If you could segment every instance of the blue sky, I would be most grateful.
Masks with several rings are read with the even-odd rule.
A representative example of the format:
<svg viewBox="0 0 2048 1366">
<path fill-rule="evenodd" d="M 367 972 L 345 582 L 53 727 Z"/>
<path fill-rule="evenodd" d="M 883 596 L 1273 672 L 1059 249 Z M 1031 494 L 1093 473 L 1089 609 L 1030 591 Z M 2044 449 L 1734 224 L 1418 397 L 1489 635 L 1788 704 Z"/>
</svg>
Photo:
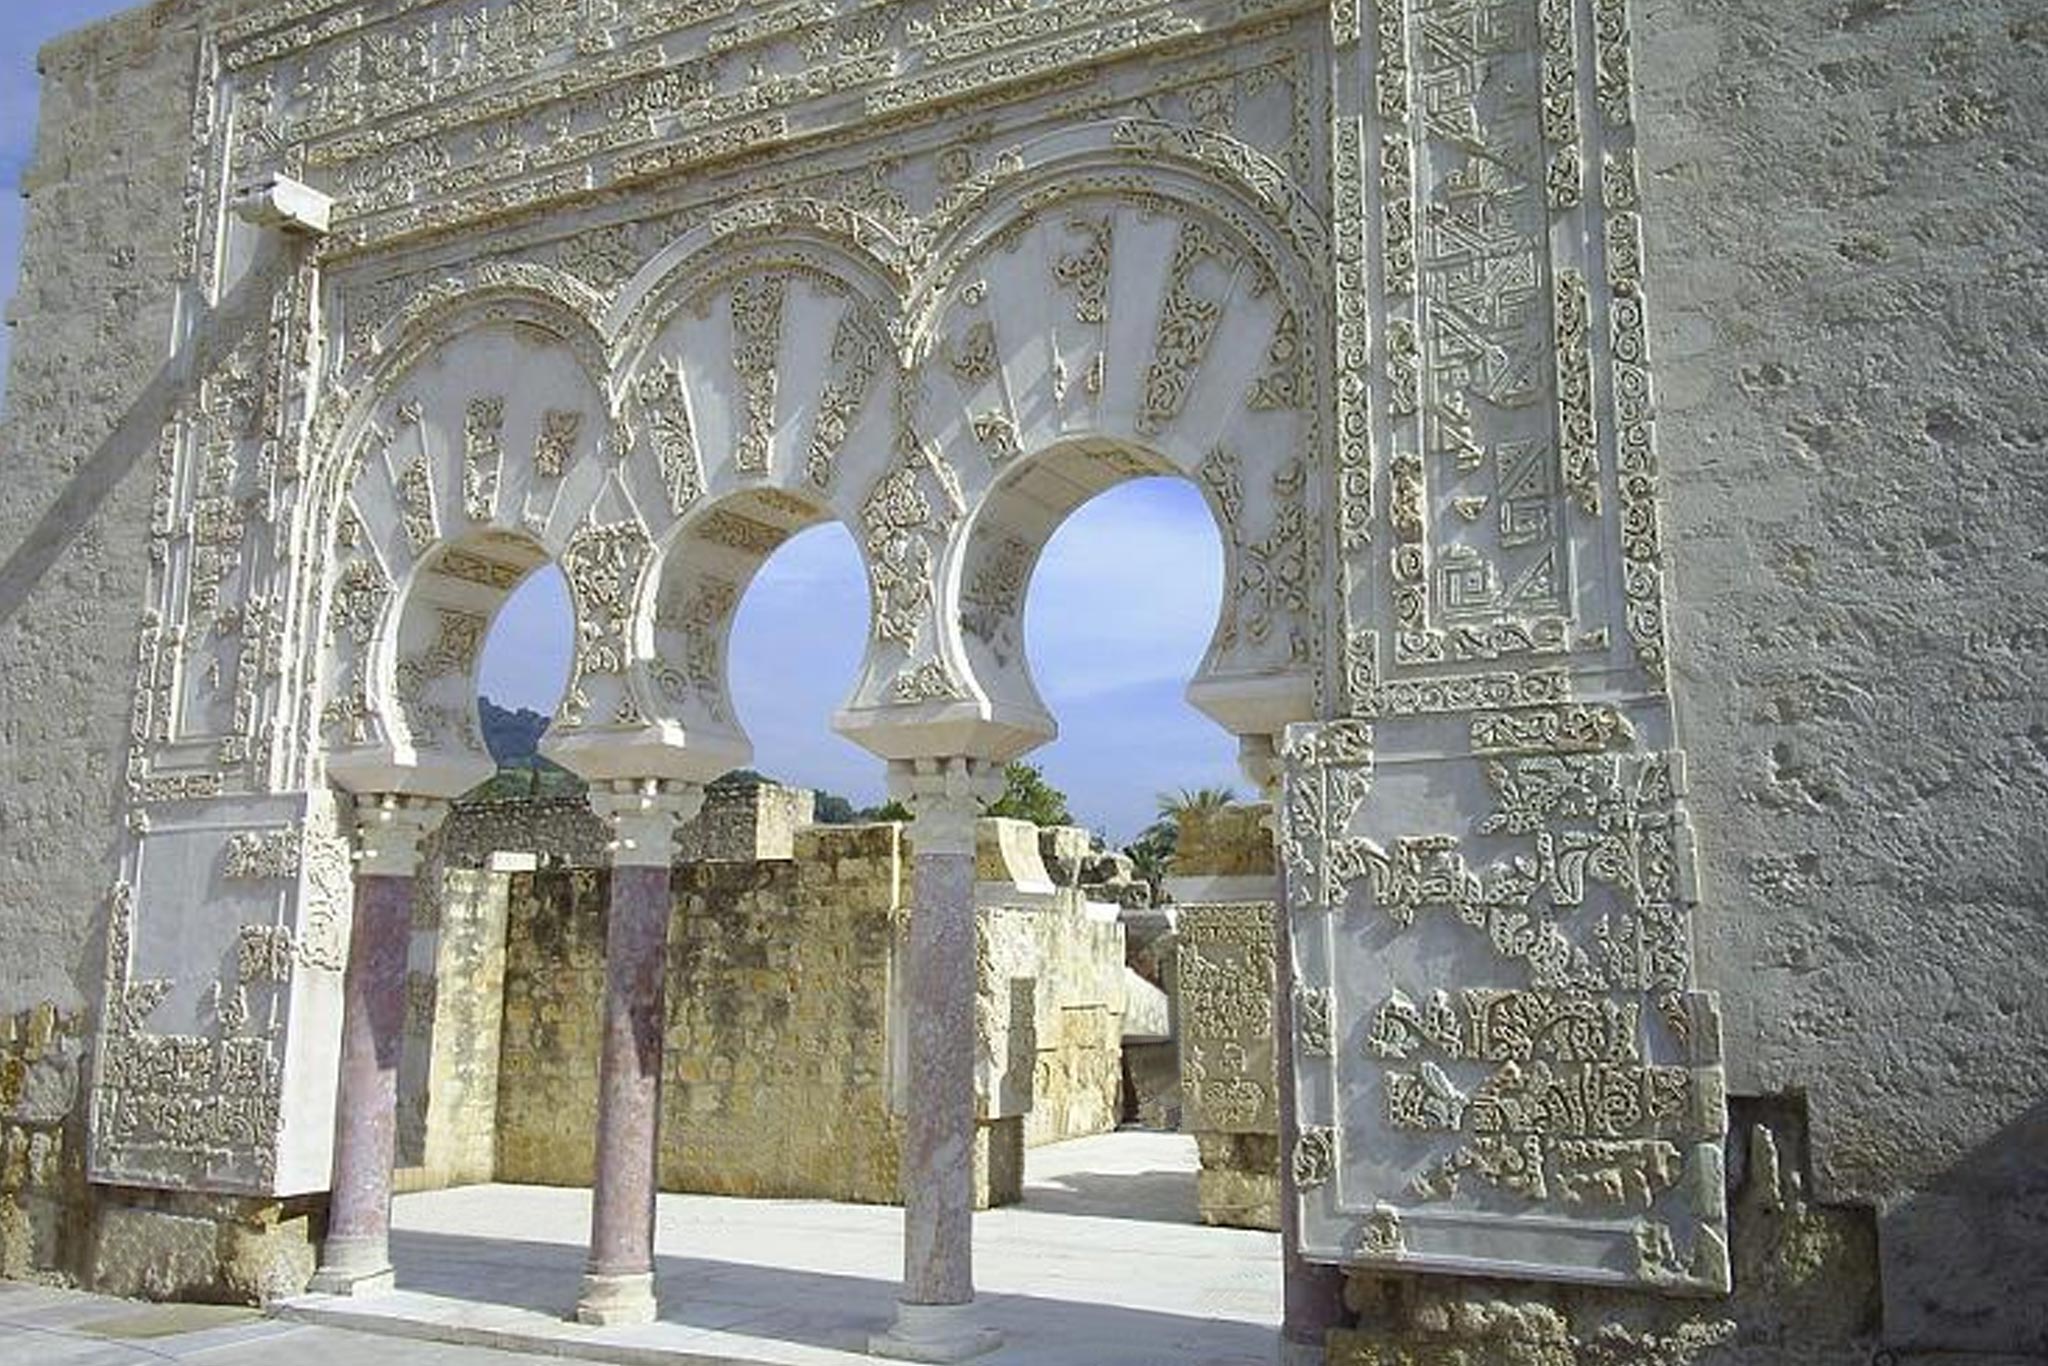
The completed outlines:
<svg viewBox="0 0 2048 1366">
<path fill-rule="evenodd" d="M 1027 603 L 1027 643 L 1040 689 L 1062 728 L 1060 738 L 1031 756 L 1068 795 L 1077 819 L 1124 841 L 1150 821 L 1158 792 L 1183 786 L 1238 785 L 1234 740 L 1186 704 L 1181 695 L 1214 626 L 1221 584 L 1220 552 L 1212 520 L 1194 487 L 1176 480 L 1140 480 L 1107 492 L 1078 511 L 1057 533 L 1035 575 Z M 762 771 L 785 780 L 834 790 L 863 803 L 880 800 L 881 762 L 829 731 L 830 716 L 850 691 L 867 627 L 868 599 L 854 547 L 843 528 L 829 524 L 794 539 L 770 560 L 742 603 L 731 653 L 734 696 Z M 0 298 L 11 298 L 17 283 L 23 217 L 19 183 L 32 155 L 38 88 L 35 51 L 53 36 L 129 6 L 104 0 L 0 0 Z M 551 709 L 566 671 L 569 614 L 559 575 L 530 580 L 494 628 L 483 666 L 482 690 L 503 704 Z M 4 375 L 10 335 L 0 327 L 0 375 Z"/>
<path fill-rule="evenodd" d="M 1182 694 L 1215 625 L 1221 590 L 1221 550 L 1209 512 L 1194 486 L 1178 479 L 1142 479 L 1118 486 L 1082 507 L 1056 532 L 1034 576 L 1026 604 L 1026 643 L 1039 687 L 1060 726 L 1060 737 L 1030 756 L 1068 796 L 1076 819 L 1123 842 L 1152 820 L 1157 793 L 1182 786 L 1241 785 L 1232 737 L 1187 705 Z M 862 804 L 880 800 L 881 761 L 830 731 L 830 717 L 852 689 L 868 625 L 868 595 L 854 545 L 844 528 L 833 522 L 796 536 L 771 558 L 742 600 L 729 656 L 735 704 L 756 749 L 755 768 L 780 779 L 839 792 Z M 495 624 L 483 658 L 481 690 L 504 705 L 551 709 L 566 676 L 570 629 L 566 589 L 552 570 L 524 584 Z"/>
</svg>

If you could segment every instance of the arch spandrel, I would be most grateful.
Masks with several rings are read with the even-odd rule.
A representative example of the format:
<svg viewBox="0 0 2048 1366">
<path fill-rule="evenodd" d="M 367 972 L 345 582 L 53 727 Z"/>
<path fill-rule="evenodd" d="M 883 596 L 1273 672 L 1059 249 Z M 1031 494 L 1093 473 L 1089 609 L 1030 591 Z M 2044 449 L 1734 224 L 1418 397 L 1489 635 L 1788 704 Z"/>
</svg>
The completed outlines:
<svg viewBox="0 0 2048 1366">
<path fill-rule="evenodd" d="M 992 758 L 1024 751 L 1054 733 L 1021 650 L 1023 591 L 1043 546 L 1062 519 L 1089 496 L 1127 478 L 1170 472 L 1202 487 L 1226 544 L 1226 605 L 1190 698 L 1234 733 L 1267 736 L 1312 715 L 1319 555 L 1313 453 L 1319 445 L 1321 376 L 1302 343 L 1319 325 L 1309 267 L 1287 255 L 1287 237 L 1229 177 L 1177 165 L 1136 188 L 1113 129 L 1054 141 L 1047 165 L 1015 166 L 965 201 L 983 221 L 939 236 L 946 246 L 917 294 L 914 387 L 906 427 L 952 479 L 961 512 L 941 527 L 930 633 L 908 632 L 889 668 L 872 671 L 841 727 L 850 734 L 903 726 L 915 706 L 954 744 L 963 733 Z"/>
<path fill-rule="evenodd" d="M 602 446 L 610 407 L 588 353 L 543 302 L 491 294 L 424 317 L 370 382 L 352 443 L 337 453 L 330 475 L 336 495 L 321 699 L 317 720 L 330 778 L 349 786 L 454 795 L 495 769 L 475 728 L 473 673 L 485 630 L 503 598 L 534 566 L 567 550 L 574 526 L 605 499 Z"/>
</svg>

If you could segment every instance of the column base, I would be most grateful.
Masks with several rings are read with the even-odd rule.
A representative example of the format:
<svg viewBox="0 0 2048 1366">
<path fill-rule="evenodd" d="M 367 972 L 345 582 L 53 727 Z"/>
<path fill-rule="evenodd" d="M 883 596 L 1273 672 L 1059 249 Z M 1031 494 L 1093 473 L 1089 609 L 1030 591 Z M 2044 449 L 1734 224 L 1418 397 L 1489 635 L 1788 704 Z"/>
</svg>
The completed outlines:
<svg viewBox="0 0 2048 1366">
<path fill-rule="evenodd" d="M 617 1275 L 586 1273 L 575 1313 L 576 1322 L 592 1326 L 607 1326 L 651 1323 L 657 1319 L 657 1303 L 653 1286 L 652 1271 Z"/>
<path fill-rule="evenodd" d="M 1284 1338 L 1279 1343 L 1276 1361 L 1278 1366 L 1325 1366 L 1326 1350 L 1323 1344 L 1291 1341 Z"/>
<path fill-rule="evenodd" d="M 388 1240 L 384 1238 L 329 1238 L 323 1244 L 320 1263 L 307 1288 L 312 1293 L 342 1296 L 362 1296 L 386 1293 L 395 1289 L 395 1274 L 389 1258 Z"/>
<path fill-rule="evenodd" d="M 1003 1344 L 1001 1332 L 973 1323 L 974 1304 L 923 1305 L 898 1302 L 896 1323 L 885 1333 L 871 1337 L 868 1350 L 875 1355 L 922 1363 L 955 1363 L 992 1351 Z"/>
</svg>

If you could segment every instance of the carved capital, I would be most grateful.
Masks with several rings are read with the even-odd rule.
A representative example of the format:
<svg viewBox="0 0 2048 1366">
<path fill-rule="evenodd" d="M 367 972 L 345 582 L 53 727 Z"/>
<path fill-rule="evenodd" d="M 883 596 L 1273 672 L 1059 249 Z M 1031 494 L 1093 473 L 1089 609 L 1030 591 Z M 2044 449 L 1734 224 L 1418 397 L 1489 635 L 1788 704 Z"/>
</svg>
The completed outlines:
<svg viewBox="0 0 2048 1366">
<path fill-rule="evenodd" d="M 701 784 L 657 779 L 622 779 L 592 784 L 588 796 L 592 808 L 612 833 L 611 853 L 614 866 L 667 867 L 673 860 L 675 835 L 681 826 L 694 818 L 704 802 L 704 790 Z"/>
<path fill-rule="evenodd" d="M 1003 766 L 990 760 L 955 756 L 950 758 L 924 758 L 890 761 L 888 793 L 910 809 L 913 816 L 909 832 L 916 854 L 973 854 L 976 846 L 976 826 L 984 806 L 1000 797 L 1003 788 Z"/>
<path fill-rule="evenodd" d="M 409 877 L 415 875 L 422 859 L 422 844 L 444 819 L 450 806 L 442 799 L 412 795 L 361 793 L 354 797 L 357 872 L 382 876 Z"/>
</svg>

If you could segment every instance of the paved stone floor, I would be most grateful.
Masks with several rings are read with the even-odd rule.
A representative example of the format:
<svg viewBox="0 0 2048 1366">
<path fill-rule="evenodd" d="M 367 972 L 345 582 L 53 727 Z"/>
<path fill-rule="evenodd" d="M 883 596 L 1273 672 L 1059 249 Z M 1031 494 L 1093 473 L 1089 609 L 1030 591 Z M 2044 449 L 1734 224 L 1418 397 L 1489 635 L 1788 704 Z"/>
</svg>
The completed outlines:
<svg viewBox="0 0 2048 1366">
<path fill-rule="evenodd" d="M 150 1305 L 0 1280 L 0 1362 L 8 1366 L 163 1366 L 167 1363 L 188 1363 L 192 1366 L 378 1366 L 395 1361 L 410 1366 L 535 1366 L 539 1358 L 474 1347 L 430 1342 L 395 1343 L 390 1338 L 306 1324 L 264 1319 L 257 1310 L 185 1305 Z"/>
<path fill-rule="evenodd" d="M 290 1303 L 283 1312 L 324 1325 L 613 1361 L 853 1366 L 868 1335 L 889 1324 L 900 1271 L 901 1212 L 894 1208 L 663 1195 L 656 1225 L 661 1322 L 647 1327 L 591 1329 L 564 1322 L 578 1289 L 589 1222 L 588 1191 L 497 1185 L 403 1196 L 396 1202 L 394 1248 L 400 1291 L 358 1302 L 310 1297 Z M 1004 1349 L 982 1360 L 997 1366 L 1270 1366 L 1280 1308 L 1278 1240 L 1273 1234 L 1200 1227 L 1194 1220 L 1194 1144 L 1183 1136 L 1126 1132 L 1039 1149 L 1030 1155 L 1024 1204 L 977 1216 L 975 1238 L 981 1317 L 1006 1335 Z"/>
</svg>

